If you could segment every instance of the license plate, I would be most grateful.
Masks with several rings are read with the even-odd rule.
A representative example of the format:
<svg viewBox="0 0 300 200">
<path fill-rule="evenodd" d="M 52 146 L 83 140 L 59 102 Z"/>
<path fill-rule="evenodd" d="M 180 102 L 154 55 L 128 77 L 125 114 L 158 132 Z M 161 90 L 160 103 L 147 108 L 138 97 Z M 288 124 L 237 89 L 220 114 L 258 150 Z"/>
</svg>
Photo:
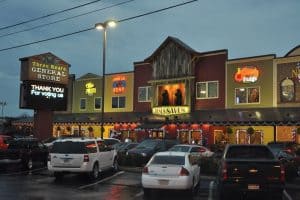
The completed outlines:
<svg viewBox="0 0 300 200">
<path fill-rule="evenodd" d="M 169 181 L 167 180 L 159 180 L 159 184 L 162 185 L 168 185 Z"/>
<path fill-rule="evenodd" d="M 260 188 L 261 187 L 257 184 L 248 184 L 248 190 L 259 190 Z"/>
</svg>

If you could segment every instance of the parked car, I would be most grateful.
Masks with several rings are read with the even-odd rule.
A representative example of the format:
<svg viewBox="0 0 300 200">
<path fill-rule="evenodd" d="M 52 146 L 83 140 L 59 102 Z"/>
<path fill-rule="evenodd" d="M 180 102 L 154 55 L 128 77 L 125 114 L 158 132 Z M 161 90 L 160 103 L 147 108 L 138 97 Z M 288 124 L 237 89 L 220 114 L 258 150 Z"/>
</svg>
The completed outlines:
<svg viewBox="0 0 300 200">
<path fill-rule="evenodd" d="M 13 139 L 11 136 L 5 135 L 0 135 L 0 150 L 5 150 L 7 149 L 9 144 Z"/>
<path fill-rule="evenodd" d="M 152 189 L 159 189 L 180 190 L 184 190 L 188 192 L 190 196 L 193 196 L 195 189 L 199 186 L 200 180 L 200 174 L 199 157 L 189 153 L 181 152 L 172 152 L 169 151 L 165 152 L 159 152 L 153 155 L 153 156 L 143 169 L 142 176 L 142 186 L 144 191 L 144 195 L 147 196 L 150 194 Z"/>
<path fill-rule="evenodd" d="M 146 139 L 130 150 L 126 153 L 126 160 L 134 166 L 141 166 L 145 165 L 156 152 L 159 152 L 166 151 L 173 146 L 179 143 L 175 140 L 163 139 Z"/>
<path fill-rule="evenodd" d="M 88 175 L 91 179 L 97 179 L 99 175 L 99 172 L 106 170 L 111 169 L 117 170 L 118 168 L 116 156 L 116 152 L 113 148 L 106 145 L 102 139 L 82 138 L 67 138 L 56 140 L 51 149 L 50 154 L 48 158 L 48 170 L 52 172 L 57 179 L 61 179 L 65 173 L 84 173 Z"/>
<path fill-rule="evenodd" d="M 175 145 L 168 150 L 168 151 L 172 151 L 183 152 L 195 153 L 202 157 L 211 157 L 214 153 L 207 148 L 203 146 L 197 145 L 181 144 L 177 145 Z"/>
<path fill-rule="evenodd" d="M 113 138 L 105 138 L 103 139 L 106 145 L 112 147 L 118 146 L 121 141 L 119 139 Z"/>
<path fill-rule="evenodd" d="M 300 145 L 294 142 L 288 141 L 286 142 L 269 142 L 268 145 L 271 149 L 285 150 L 290 152 L 295 153 L 300 147 Z"/>
<path fill-rule="evenodd" d="M 273 150 L 274 155 L 280 160 L 285 169 L 286 179 L 289 180 L 296 178 L 296 176 L 300 176 L 300 156 L 290 151 L 284 150 L 279 150 L 275 151 Z"/>
<path fill-rule="evenodd" d="M 45 145 L 38 141 L 38 139 L 29 137 L 31 138 L 22 138 L 14 139 L 9 145 L 7 149 L 8 150 L 0 151 L 0 165 L 10 166 L 10 165 L 14 164 L 22 167 L 26 169 L 31 169 L 35 166 L 47 166 L 48 149 Z"/>
<path fill-rule="evenodd" d="M 223 156 L 220 162 L 220 166 L 216 182 L 219 196 L 220 199 L 232 199 L 232 197 L 236 195 L 240 198 L 250 195 L 255 195 L 261 199 L 265 196 L 269 199 L 282 199 L 285 182 L 285 171 L 279 160 L 275 157 L 270 148 L 266 145 L 232 145 L 226 145 Z"/>
<path fill-rule="evenodd" d="M 56 137 L 50 137 L 42 141 L 44 145 L 46 145 L 50 150 L 52 148 L 53 144 L 57 139 Z"/>
<path fill-rule="evenodd" d="M 128 163 L 126 161 L 126 155 L 127 151 L 137 146 L 140 143 L 134 142 L 125 142 L 127 143 L 122 143 L 122 145 L 117 149 L 117 153 L 118 157 L 117 155 L 118 163 L 120 165 L 127 165 Z"/>
</svg>

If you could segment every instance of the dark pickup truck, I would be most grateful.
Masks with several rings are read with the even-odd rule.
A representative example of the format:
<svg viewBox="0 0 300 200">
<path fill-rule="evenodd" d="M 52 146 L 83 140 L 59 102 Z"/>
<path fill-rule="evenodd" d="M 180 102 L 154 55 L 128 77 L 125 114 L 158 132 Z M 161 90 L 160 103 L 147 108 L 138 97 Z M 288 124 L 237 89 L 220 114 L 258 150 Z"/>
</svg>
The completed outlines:
<svg viewBox="0 0 300 200">
<path fill-rule="evenodd" d="M 241 145 L 227 145 L 220 161 L 220 166 L 217 179 L 217 186 L 219 197 L 219 199 L 230 199 L 234 196 L 242 197 L 246 197 L 254 195 L 260 199 L 264 198 L 269 199 L 282 199 L 285 182 L 285 172 L 278 159 L 273 154 L 267 145 Z"/>
<path fill-rule="evenodd" d="M 8 168 L 12 166 L 19 166 L 25 169 L 31 169 L 35 166 L 39 165 L 40 166 L 47 166 L 48 149 L 45 145 L 40 142 L 35 138 L 18 138 L 20 139 L 16 139 L 11 142 L 6 150 L 1 150 L 0 153 L 0 167 L 3 168 Z"/>
</svg>

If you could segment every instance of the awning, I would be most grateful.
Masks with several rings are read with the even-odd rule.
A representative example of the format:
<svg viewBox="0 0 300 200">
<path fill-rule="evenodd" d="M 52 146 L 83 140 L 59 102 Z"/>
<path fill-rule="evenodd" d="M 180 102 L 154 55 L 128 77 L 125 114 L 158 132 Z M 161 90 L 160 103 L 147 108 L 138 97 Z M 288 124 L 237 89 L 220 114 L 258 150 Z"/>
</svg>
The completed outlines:
<svg viewBox="0 0 300 200">
<path fill-rule="evenodd" d="M 145 123 L 143 124 L 142 124 L 136 127 L 138 128 L 135 129 L 142 129 L 146 130 L 155 129 L 161 129 L 164 125 L 164 123 Z"/>
</svg>

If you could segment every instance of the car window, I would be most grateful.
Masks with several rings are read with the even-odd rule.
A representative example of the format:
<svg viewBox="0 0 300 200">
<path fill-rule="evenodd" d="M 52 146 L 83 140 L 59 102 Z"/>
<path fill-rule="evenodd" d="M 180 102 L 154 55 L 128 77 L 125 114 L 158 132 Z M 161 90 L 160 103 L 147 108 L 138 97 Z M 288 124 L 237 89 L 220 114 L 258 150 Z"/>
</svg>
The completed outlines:
<svg viewBox="0 0 300 200">
<path fill-rule="evenodd" d="M 189 146 L 174 146 L 170 148 L 169 151 L 184 152 L 189 152 L 190 148 Z"/>
<path fill-rule="evenodd" d="M 200 148 L 198 147 L 192 147 L 191 152 L 200 152 Z"/>
<path fill-rule="evenodd" d="M 266 147 L 262 146 L 233 146 L 229 148 L 226 155 L 226 158 L 235 159 L 272 159 L 274 158 L 274 154 Z"/>
<path fill-rule="evenodd" d="M 185 156 L 174 156 L 164 155 L 160 155 L 158 156 L 154 156 L 154 157 L 151 162 L 151 164 L 157 164 L 162 165 L 166 164 L 173 165 L 184 165 L 185 163 Z"/>
<path fill-rule="evenodd" d="M 138 145 L 137 146 L 136 148 L 138 149 L 149 148 L 154 148 L 157 144 L 158 141 L 154 140 L 145 140 Z"/>
<path fill-rule="evenodd" d="M 51 148 L 51 153 L 55 153 L 70 154 L 79 154 L 88 153 L 87 148 L 85 148 L 85 143 L 83 142 L 76 142 L 70 141 L 67 141 L 63 142 L 55 142 L 53 145 L 52 150 Z"/>
<path fill-rule="evenodd" d="M 97 146 L 95 142 L 91 141 L 92 142 L 86 142 L 85 144 L 85 148 L 86 148 L 88 153 L 97 153 Z"/>
</svg>

